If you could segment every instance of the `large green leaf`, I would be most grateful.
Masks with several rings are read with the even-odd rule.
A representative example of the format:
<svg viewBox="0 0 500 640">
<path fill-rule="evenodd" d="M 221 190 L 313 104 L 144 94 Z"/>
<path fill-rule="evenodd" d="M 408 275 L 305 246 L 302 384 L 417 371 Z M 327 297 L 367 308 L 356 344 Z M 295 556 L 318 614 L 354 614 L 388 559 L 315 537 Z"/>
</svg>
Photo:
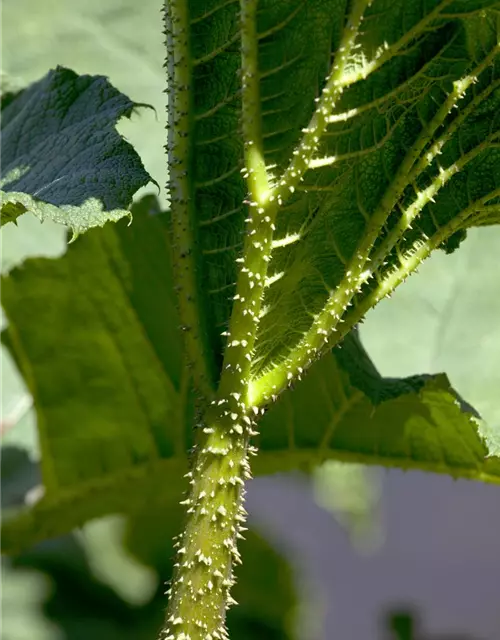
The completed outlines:
<svg viewBox="0 0 500 640">
<path fill-rule="evenodd" d="M 105 4 L 93 1 L 84 3 L 53 1 L 49 12 L 36 12 L 36 0 L 20 0 L 5 3 L 4 12 L 5 23 L 16 24 L 16 29 L 7 29 L 4 34 L 4 65 L 8 72 L 32 81 L 47 68 L 61 62 L 75 68 L 80 72 L 103 72 L 111 76 L 113 84 L 130 95 L 157 106 L 159 118 L 163 119 L 161 90 L 163 83 L 161 66 L 162 48 L 162 38 L 155 26 L 157 18 L 157 9 L 152 6 L 142 7 L 140 12 L 131 10 L 129 1 L 117 0 Z M 480 58 L 488 49 L 488 24 L 492 24 L 491 16 L 486 21 L 480 13 L 481 7 L 491 6 L 494 10 L 496 2 L 463 2 L 430 2 L 425 8 L 438 20 L 433 24 L 442 26 L 447 22 L 449 31 L 460 30 L 460 13 L 466 11 L 465 26 L 467 56 L 472 60 Z M 162 122 L 154 122 L 154 118 L 148 116 L 141 119 L 140 124 L 126 122 L 122 125 L 140 150 L 152 175 L 162 181 L 162 147 L 157 144 Z M 264 30 L 269 24 L 281 26 L 281 35 L 296 33 L 299 28 L 290 23 L 305 23 L 319 8 L 314 3 L 274 3 L 258 13 Z M 217 4 L 200 6 L 194 1 L 191 9 L 195 19 L 196 45 L 202 48 L 211 36 L 205 27 L 221 24 L 226 16 L 233 17 L 237 2 L 222 6 L 216 12 Z M 403 23 L 408 30 L 416 19 L 418 11 L 408 17 L 412 10 L 410 3 L 392 3 L 388 13 L 385 3 L 378 0 L 372 6 L 374 16 L 369 25 L 384 22 L 383 28 L 388 32 L 392 29 L 395 33 L 399 20 L 400 34 L 403 34 Z M 492 399 L 496 380 L 491 374 L 496 371 L 492 365 L 487 376 L 468 376 L 468 371 L 461 367 L 459 386 L 467 396 L 470 387 L 475 401 L 480 402 L 484 398 L 488 415 L 495 415 L 496 405 Z M 420 84 L 430 96 L 430 82 L 433 77 L 441 87 L 443 82 L 453 80 L 455 71 L 466 59 L 454 60 L 452 66 L 445 50 L 446 73 L 434 77 L 428 72 L 432 65 L 439 65 L 442 59 L 436 54 L 430 67 L 426 67 L 428 57 L 433 57 L 433 50 L 429 49 L 422 58 L 422 72 L 413 76 L 413 83 L 419 90 Z M 335 132 L 340 128 L 347 128 L 342 139 L 357 148 L 363 144 L 363 136 L 370 138 L 368 113 L 363 116 L 363 111 L 345 122 L 331 123 Z M 378 102 L 373 106 L 381 106 L 380 127 L 391 117 L 391 106 L 383 97 L 385 89 L 382 82 L 375 81 L 376 74 L 367 80 L 373 84 L 359 82 L 353 87 L 361 97 L 364 84 L 368 88 L 373 85 Z M 483 306 L 494 299 L 489 294 L 491 286 L 478 299 L 478 288 L 475 284 L 461 287 L 462 306 L 466 310 Z M 455 348 L 448 349 L 450 356 L 436 364 L 441 370 L 445 365 L 448 372 L 458 358 L 471 362 L 471 355 L 475 358 L 475 370 L 481 364 L 481 372 L 485 370 L 479 349 L 473 350 L 474 341 L 470 340 L 468 352 L 459 356 Z M 264 104 L 264 123 L 271 133 L 283 125 L 288 132 L 287 109 L 272 114 Z M 406 69 L 397 71 L 391 81 L 395 88 L 402 79 L 412 75 L 413 54 L 418 51 L 418 45 L 400 60 L 402 66 L 411 60 Z M 396 372 L 408 373 L 412 370 L 435 370 L 434 366 L 416 357 L 398 365 Z M 231 293 L 230 285 L 235 281 L 232 275 L 225 283 L 230 287 L 218 293 L 220 297 L 219 318 L 227 318 L 227 310 L 230 304 L 224 297 Z M 331 12 L 331 22 L 339 32 L 341 20 L 336 19 L 346 8 L 345 3 L 333 3 L 336 9 Z M 224 47 L 220 54 L 220 62 L 232 55 L 235 61 L 239 54 L 237 44 Z M 382 363 L 381 354 L 387 357 L 400 351 L 386 347 L 381 339 L 376 361 Z M 4 256 L 9 254 L 16 241 L 11 232 L 5 246 Z M 349 135 L 350 123 L 357 123 L 353 130 L 363 133 L 357 142 Z M 278 73 L 264 80 L 264 90 L 278 78 L 288 74 Z M 262 54 L 274 44 L 269 37 L 262 40 Z M 204 259 L 211 262 L 222 257 L 209 253 Z M 223 126 L 222 119 L 215 120 L 216 114 L 212 114 L 213 126 Z M 300 92 L 295 92 L 294 104 L 299 103 L 303 97 Z M 46 231 L 45 227 L 35 230 L 36 238 Z M 304 287 L 303 294 L 312 296 L 313 289 Z M 362 117 L 368 118 L 365 129 L 361 130 Z M 266 149 L 270 148 L 267 129 L 265 135 Z M 401 90 L 411 89 L 411 82 L 407 85 L 400 85 Z M 411 339 L 414 344 L 419 343 L 419 353 L 423 352 L 419 340 Z M 217 206 L 219 202 L 211 203 L 203 202 L 204 206 Z M 226 272 L 221 270 L 217 277 L 225 277 Z M 396 59 L 388 63 L 396 69 Z M 491 178 L 495 179 L 496 172 L 493 166 Z M 201 76 L 205 67 L 198 64 Z M 296 41 L 290 40 L 290 46 L 296 47 Z M 399 95 L 396 89 L 388 97 Z M 452 378 L 453 382 L 458 378 L 454 370 Z M 441 44 L 446 48 L 448 40 L 444 39 Z M 333 245 L 338 246 L 338 239 L 333 238 Z M 214 238 L 218 241 L 223 236 L 215 234 Z M 23 40 L 23 48 L 18 47 L 19 40 Z M 410 110 L 411 100 L 404 103 Z M 227 82 L 233 82 L 235 78 L 227 77 Z M 441 20 L 438 16 L 439 11 L 444 12 Z M 470 384 L 463 386 L 467 376 Z M 306 46 L 313 47 L 311 38 Z M 207 15 L 201 20 L 205 7 Z M 391 20 L 384 20 L 389 12 Z M 202 290 L 211 290 L 203 284 Z M 204 242 L 209 242 L 213 239 L 204 238 Z M 428 290 L 429 286 L 424 283 L 423 288 Z M 290 317 L 299 318 L 295 312 Z M 216 309 L 217 305 L 211 305 L 211 310 Z M 455 44 L 450 45 L 453 54 Z M 201 229 L 206 237 L 207 229 Z M 486 179 L 487 170 L 481 179 Z M 473 270 L 468 269 L 466 273 L 471 274 Z M 357 162 L 354 156 L 350 162 Z M 277 251 L 274 258 L 280 258 Z M 431 281 L 436 282 L 436 278 L 432 276 Z M 285 88 L 290 89 L 291 81 Z M 338 34 L 333 40 L 338 42 Z M 39 247 L 37 252 L 46 249 Z M 204 64 L 211 64 L 209 59 Z M 210 162 L 214 155 L 209 155 Z M 464 343 L 461 335 L 460 344 Z M 276 43 L 277 48 L 283 45 Z M 315 33 L 314 41 L 318 41 Z M 392 369 L 384 367 L 388 372 Z M 431 39 L 429 32 L 426 37 Z M 284 137 L 277 133 L 278 138 Z M 438 297 L 441 291 L 436 291 Z M 232 143 L 237 144 L 233 138 Z"/>
<path fill-rule="evenodd" d="M 452 250 L 470 226 L 498 223 L 500 193 L 498 35 L 494 0 L 434 0 L 425 4 L 400 0 L 350 3 L 320 0 L 312 2 L 271 0 L 259 3 L 256 21 L 260 102 L 252 105 L 251 118 L 262 124 L 263 155 L 272 177 L 280 176 L 294 156 L 300 158 L 308 145 L 297 147 L 309 123 L 336 50 L 350 28 L 347 11 L 366 5 L 361 32 L 349 52 L 338 82 L 343 88 L 301 182 L 292 188 L 277 213 L 276 231 L 252 369 L 257 378 L 279 364 L 305 335 L 338 284 L 343 283 L 356 262 L 363 237 L 373 233 L 380 238 L 371 252 L 370 281 L 353 283 L 359 290 L 349 315 L 358 319 L 386 293 L 397 274 L 402 280 L 434 244 Z M 204 314 L 202 329 L 211 335 L 204 349 L 207 362 L 224 347 L 219 332 L 226 326 L 231 310 L 246 213 L 247 186 L 241 172 L 244 146 L 239 127 L 242 95 L 238 72 L 241 68 L 239 3 L 197 2 L 188 3 L 192 57 L 192 121 L 189 132 L 194 168 L 188 187 L 194 203 L 192 208 L 193 244 L 191 257 L 197 277 L 194 294 Z"/>
<path fill-rule="evenodd" d="M 18 90 L 37 80 L 59 64 L 74 70 L 80 74 L 103 75 L 108 77 L 113 86 L 133 100 L 153 105 L 155 111 L 145 109 L 131 118 L 121 118 L 116 128 L 136 149 L 148 173 L 163 187 L 166 174 L 166 161 L 163 146 L 159 141 L 164 134 L 165 104 L 164 38 L 159 27 L 159 4 L 152 2 L 139 5 L 133 0 L 90 0 L 83 3 L 75 0 L 51 0 L 44 4 L 47 10 L 39 11 L 39 0 L 6 0 L 1 7 L 4 27 L 2 34 L 2 68 L 9 75 L 2 84 L 8 89 Z M 65 228 L 48 220 L 41 224 L 35 216 L 26 215 L 19 217 L 17 225 L 5 225 L 2 229 L 2 271 L 12 267 L 27 256 L 57 255 L 63 252 Z M 2 349 L 2 403 L 3 419 L 11 422 L 21 415 L 19 410 L 29 406 L 29 396 Z M 166 194 L 163 188 L 160 197 L 165 204 Z"/>
<path fill-rule="evenodd" d="M 115 221 L 129 214 L 127 209 L 135 192 L 150 180 L 136 152 L 115 130 L 116 122 L 123 116 L 130 117 L 135 106 L 129 99 L 113 88 L 105 78 L 97 76 L 80 76 L 65 68 L 59 67 L 11 99 L 2 110 L 2 224 L 15 220 L 26 211 L 32 212 L 42 220 L 47 219 L 64 224 L 71 228 L 75 236 L 95 226 L 101 226 L 108 220 Z"/>
<path fill-rule="evenodd" d="M 160 495 L 162 500 L 177 500 L 185 486 L 181 478 L 188 466 L 187 451 L 193 442 L 194 400 L 180 352 L 180 334 L 173 305 L 168 246 L 165 239 L 164 221 L 154 198 L 147 197 L 133 209 L 135 226 L 128 228 L 123 222 L 90 232 L 70 246 L 61 260 L 32 259 L 3 279 L 3 303 L 10 323 L 5 339 L 35 398 L 42 457 L 42 472 L 45 494 L 34 506 L 5 518 L 2 539 L 6 552 L 21 548 L 35 541 L 66 532 L 88 520 L 112 512 L 131 513 L 139 508 L 146 495 Z M 445 376 L 415 376 L 402 380 L 381 378 L 362 348 L 356 335 L 351 333 L 341 347 L 318 363 L 292 393 L 287 393 L 264 416 L 258 441 L 260 452 L 253 465 L 255 473 L 269 473 L 298 467 L 310 468 L 327 458 L 423 469 L 492 482 L 500 482 L 499 458 L 489 458 L 470 408 L 461 407 Z M 500 453 L 491 440 L 490 454 Z"/>
</svg>

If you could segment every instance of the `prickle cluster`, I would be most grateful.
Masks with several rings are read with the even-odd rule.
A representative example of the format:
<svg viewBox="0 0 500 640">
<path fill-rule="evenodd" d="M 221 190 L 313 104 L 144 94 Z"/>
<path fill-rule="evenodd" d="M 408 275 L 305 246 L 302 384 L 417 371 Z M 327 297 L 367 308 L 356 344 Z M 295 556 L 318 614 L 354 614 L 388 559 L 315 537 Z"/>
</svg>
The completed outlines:
<svg viewBox="0 0 500 640">
<path fill-rule="evenodd" d="M 186 530 L 175 542 L 177 554 L 172 585 L 169 591 L 169 607 L 166 625 L 162 633 L 162 640 L 219 640 L 227 638 L 225 626 L 225 611 L 234 601 L 229 593 L 234 583 L 233 566 L 241 562 L 236 542 L 243 537 L 246 514 L 243 505 L 246 481 L 251 477 L 249 456 L 256 454 L 256 450 L 249 442 L 255 432 L 255 420 L 262 411 L 256 408 L 249 412 L 240 394 L 234 392 L 229 398 L 212 401 L 207 412 L 193 466 L 186 476 L 189 483 L 188 497 L 181 503 L 186 509 L 188 516 Z"/>
</svg>

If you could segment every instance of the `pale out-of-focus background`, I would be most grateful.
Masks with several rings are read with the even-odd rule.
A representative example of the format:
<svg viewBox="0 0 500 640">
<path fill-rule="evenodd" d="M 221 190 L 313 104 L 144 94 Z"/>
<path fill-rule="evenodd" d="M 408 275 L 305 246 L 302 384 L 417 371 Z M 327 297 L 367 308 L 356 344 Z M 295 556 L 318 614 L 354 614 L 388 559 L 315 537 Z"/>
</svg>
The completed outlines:
<svg viewBox="0 0 500 640">
<path fill-rule="evenodd" d="M 313 481 L 297 474 L 253 480 L 247 497 L 251 521 L 294 564 L 297 587 L 305 603 L 298 618 L 303 640 L 395 640 L 384 618 L 389 610 L 416 611 L 415 638 L 500 640 L 500 493 L 497 487 L 412 472 L 358 470 L 349 475 L 332 469 Z M 497 256 L 500 249 L 500 229 L 474 230 L 457 253 L 436 255 L 392 297 L 369 315 L 361 334 L 368 351 L 382 374 L 391 376 L 446 371 L 457 390 L 492 424 L 500 424 L 500 323 L 500 291 Z M 135 145 L 151 175 L 163 186 L 165 182 L 165 160 L 161 141 L 165 117 L 160 1 L 102 0 L 5 0 L 3 7 L 2 44 L 3 71 L 21 86 L 44 75 L 49 68 L 61 63 L 81 73 L 103 74 L 132 99 L 154 105 L 157 113 L 146 110 L 120 125 L 120 131 Z M 122 635 L 100 618 L 63 628 L 42 607 L 56 579 L 26 563 L 14 569 L 7 564 L 3 574 L 3 623 L 5 640 L 59 640 L 101 635 L 109 640 Z M 2 229 L 2 268 L 6 270 L 29 255 L 56 255 L 63 249 L 63 230 L 25 216 L 18 225 Z M 2 352 L 3 422 L 10 425 L 3 444 L 35 452 L 34 422 L 28 396 L 9 359 Z M 30 466 L 15 488 L 3 490 L 5 499 L 15 502 L 37 479 L 36 471 Z M 151 579 L 145 568 L 130 569 L 131 581 L 145 590 Z M 107 549 L 93 557 L 94 570 L 103 576 Z M 114 583 L 110 588 L 127 588 Z"/>
</svg>

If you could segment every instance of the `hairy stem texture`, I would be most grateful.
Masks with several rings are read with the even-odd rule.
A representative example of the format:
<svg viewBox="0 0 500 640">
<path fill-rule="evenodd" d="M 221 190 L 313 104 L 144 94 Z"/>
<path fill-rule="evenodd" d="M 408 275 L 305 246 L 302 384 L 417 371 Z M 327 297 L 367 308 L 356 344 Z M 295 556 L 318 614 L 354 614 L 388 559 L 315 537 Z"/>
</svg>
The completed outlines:
<svg viewBox="0 0 500 640">
<path fill-rule="evenodd" d="M 222 375 L 216 396 L 206 412 L 202 434 L 192 469 L 188 475 L 192 489 L 184 503 L 188 510 L 185 529 L 178 543 L 178 556 L 172 583 L 165 627 L 162 632 L 163 640 L 219 640 L 227 637 L 225 622 L 226 609 L 232 602 L 230 591 L 233 581 L 233 564 L 239 561 L 237 542 L 245 517 L 243 506 L 244 482 L 251 476 L 247 456 L 255 451 L 248 443 L 254 432 L 246 397 L 251 361 L 274 227 L 274 214 L 269 214 L 265 208 L 269 188 L 263 155 L 260 129 L 259 86 L 257 63 L 257 37 L 255 29 L 256 0 L 241 0 L 242 63 L 242 126 L 245 143 L 245 173 L 251 198 L 245 245 L 229 330 Z M 182 189 L 188 185 L 189 165 L 188 120 L 184 133 L 170 132 L 170 146 L 179 171 L 171 179 L 172 207 L 178 207 L 172 222 L 177 239 L 188 248 L 191 237 L 186 233 L 190 218 L 190 197 Z M 167 7 L 167 28 L 173 36 L 174 44 L 169 60 L 175 55 L 176 41 L 188 54 L 187 35 L 188 23 L 186 3 L 172 2 Z M 175 129 L 189 117 L 189 104 L 182 101 L 176 93 L 188 91 L 188 84 L 174 84 L 171 113 L 171 121 Z M 185 348 L 194 361 L 205 362 L 196 334 L 189 332 Z M 180 277 L 186 279 L 186 289 L 190 287 L 189 262 L 180 271 Z M 175 61 L 170 77 L 176 80 L 176 64 L 182 68 L 182 55 Z M 189 304 L 184 307 L 184 316 L 189 320 L 194 311 Z M 198 380 L 203 382 L 206 377 L 201 370 Z M 180 151 L 179 159 L 175 158 L 176 151 Z"/>
<path fill-rule="evenodd" d="M 234 581 L 232 566 L 241 560 L 237 549 L 237 538 L 241 537 L 242 525 L 246 515 L 243 508 L 244 482 L 250 475 L 248 455 L 254 451 L 247 443 L 252 433 L 250 426 L 219 404 L 211 406 L 212 417 L 208 417 L 202 430 L 202 440 L 197 451 L 192 469 L 187 475 L 191 486 L 188 497 L 183 503 L 187 508 L 187 520 L 184 532 L 176 543 L 177 557 L 170 594 L 166 625 L 161 634 L 162 640 L 219 640 L 227 637 L 225 617 L 227 607 L 234 602 L 229 593 Z"/>
<path fill-rule="evenodd" d="M 215 375 L 213 359 L 207 340 L 205 317 L 200 300 L 199 282 L 196 270 L 196 253 L 197 249 L 191 176 L 192 156 L 192 141 L 189 133 L 192 123 L 191 68 L 190 60 L 188 3 L 184 0 L 172 0 L 165 3 L 165 29 L 167 52 L 168 88 L 168 145 L 169 183 L 172 237 L 173 265 L 180 316 L 183 330 L 185 351 L 196 387 L 208 399 L 213 393 Z"/>
<path fill-rule="evenodd" d="M 244 174 L 248 188 L 248 214 L 245 239 L 229 328 L 221 378 L 216 394 L 205 416 L 203 434 L 189 478 L 191 485 L 189 496 L 184 502 L 187 508 L 187 524 L 178 545 L 178 556 L 170 594 L 166 625 L 162 633 L 163 640 L 208 640 L 226 638 L 225 611 L 232 601 L 229 592 L 233 582 L 232 566 L 239 558 L 236 544 L 244 517 L 243 505 L 244 483 L 250 476 L 248 454 L 256 451 L 247 444 L 253 433 L 253 419 L 262 411 L 250 401 L 249 392 L 251 385 L 250 372 L 271 252 L 276 216 L 306 171 L 337 99 L 343 90 L 339 82 L 369 0 L 355 0 L 341 44 L 321 99 L 297 153 L 275 187 L 271 186 L 265 163 L 261 127 L 258 40 L 256 28 L 257 0 L 240 0 L 242 104 L 241 123 L 244 145 Z M 178 245 L 177 251 L 180 294 L 188 292 L 187 301 L 181 302 L 181 315 L 189 327 L 185 349 L 195 364 L 204 362 L 203 345 L 194 319 L 195 313 L 196 286 L 189 260 L 189 247 L 192 242 L 189 179 L 190 164 L 189 129 L 190 106 L 188 97 L 189 71 L 187 59 L 189 50 L 187 4 L 175 1 L 167 4 L 167 39 L 169 43 L 170 121 L 169 145 L 174 238 Z M 195 368 L 195 380 L 203 389 L 207 374 Z"/>
</svg>

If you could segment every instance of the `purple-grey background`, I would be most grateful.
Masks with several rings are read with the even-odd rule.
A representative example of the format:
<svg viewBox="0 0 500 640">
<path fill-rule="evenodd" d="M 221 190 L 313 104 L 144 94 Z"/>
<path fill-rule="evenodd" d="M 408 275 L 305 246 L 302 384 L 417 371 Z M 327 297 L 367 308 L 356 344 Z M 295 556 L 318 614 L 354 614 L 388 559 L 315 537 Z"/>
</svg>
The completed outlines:
<svg viewBox="0 0 500 640">
<path fill-rule="evenodd" d="M 422 619 L 421 626 L 426 635 L 447 634 L 452 638 L 466 633 L 475 640 L 500 640 L 500 495 L 498 487 L 465 481 L 454 481 L 447 477 L 415 472 L 384 471 L 382 506 L 385 540 L 375 555 L 362 555 L 353 550 L 346 534 L 331 515 L 314 503 L 308 481 L 297 475 L 253 480 L 247 497 L 252 524 L 268 535 L 291 559 L 298 568 L 298 580 L 310 600 L 325 611 L 324 630 L 314 637 L 303 632 L 303 640 L 378 640 L 384 638 L 379 619 L 385 609 L 398 603 L 417 607 Z"/>
</svg>

